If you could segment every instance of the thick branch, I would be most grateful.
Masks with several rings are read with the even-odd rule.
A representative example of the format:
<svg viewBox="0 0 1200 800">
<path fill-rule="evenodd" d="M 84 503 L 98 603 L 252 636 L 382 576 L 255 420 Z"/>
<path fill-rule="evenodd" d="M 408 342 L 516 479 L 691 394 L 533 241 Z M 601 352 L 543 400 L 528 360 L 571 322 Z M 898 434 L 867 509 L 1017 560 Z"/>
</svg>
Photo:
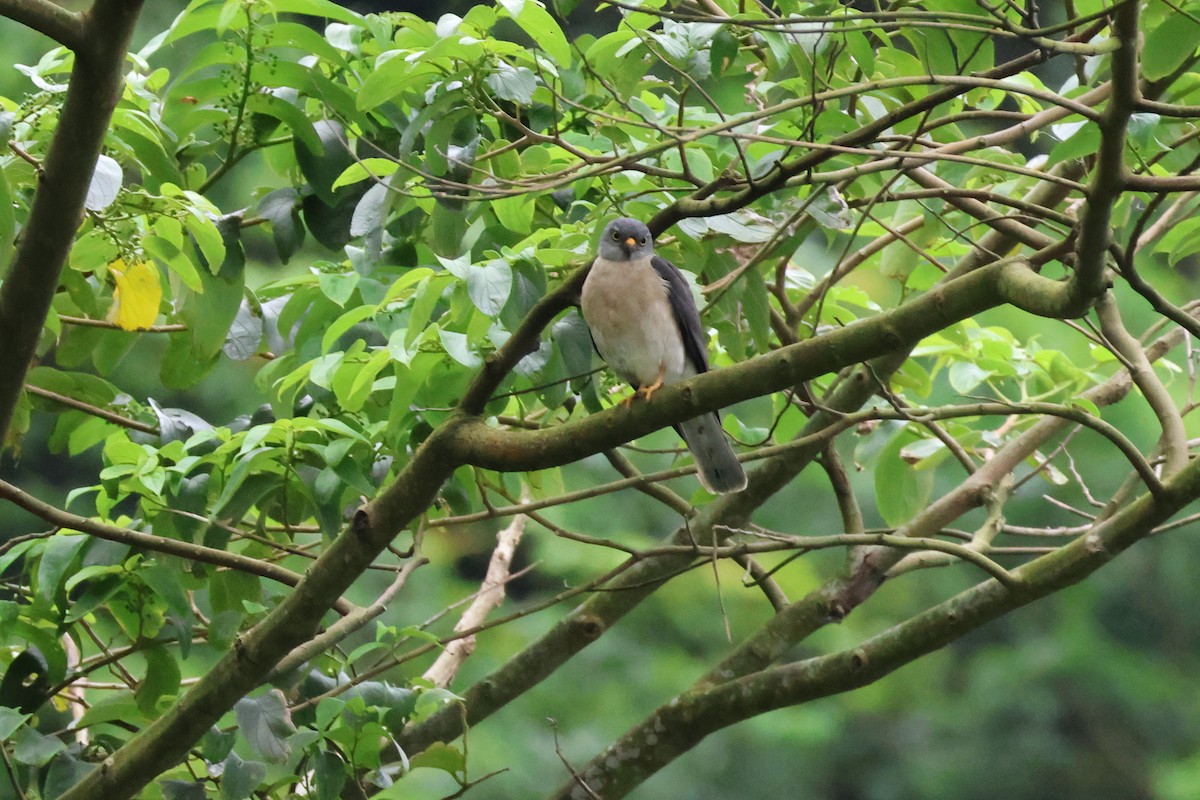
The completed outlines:
<svg viewBox="0 0 1200 800">
<path fill-rule="evenodd" d="M 1200 491 L 1200 461 L 1192 463 L 1168 484 L 1167 494 L 1160 500 L 1146 495 L 1084 537 L 1017 570 L 1020 586 L 1012 590 L 991 579 L 846 651 L 764 670 L 711 688 L 677 698 L 655 710 L 652 736 L 639 728 L 636 735 L 620 739 L 578 774 L 583 780 L 606 798 L 619 798 L 714 731 L 762 713 L 865 686 L 921 656 L 934 651 L 1006 613 L 1084 579 L 1179 510 Z M 568 798 L 574 782 L 563 786 L 552 797 Z"/>
<path fill-rule="evenodd" d="M 5 16 L 49 37 L 71 50 L 78 50 L 84 40 L 85 32 L 83 22 L 79 14 L 71 12 L 48 0 L 0 0 L 0 16 Z"/>
<path fill-rule="evenodd" d="M 1127 172 L 1124 161 L 1127 128 L 1130 117 L 1140 98 L 1138 82 L 1138 2 L 1127 0 L 1114 9 L 1113 35 L 1121 44 L 1111 57 L 1112 81 L 1112 97 L 1100 124 L 1101 140 L 1096 168 L 1088 190 L 1088 199 L 1080 231 L 1076 269 L 1073 282 L 1083 300 L 1098 300 L 1105 288 L 1105 263 L 1111 236 L 1111 215 L 1114 204 L 1125 188 Z"/>
<path fill-rule="evenodd" d="M 689 563 L 687 558 L 672 556 L 646 560 L 630 567 L 610 588 L 617 589 L 590 597 L 538 640 L 465 692 L 465 716 L 459 708 L 446 708 L 400 736 L 400 744 L 408 754 L 418 752 L 436 741 L 449 741 L 462 733 L 464 724 L 475 725 L 551 674 L 571 657 L 597 639 L 665 581 Z M 769 460 L 749 472 L 749 486 L 740 493 L 719 497 L 672 537 L 673 544 L 716 542 L 715 526 L 740 527 L 758 507 L 788 484 L 822 452 L 828 440 L 817 434 L 839 421 L 837 415 L 857 411 L 909 356 L 909 347 L 901 347 L 853 372 L 833 389 L 818 411 L 796 436 L 810 442 Z M 1013 240 L 995 229 L 986 234 L 946 278 L 970 275 L 1013 246 Z M 813 630 L 837 618 L 822 595 L 810 594 L 806 608 Z M 1055 206 L 1067 192 L 1061 184 L 1043 183 L 1033 189 L 1027 201 Z"/>
<path fill-rule="evenodd" d="M 692 562 L 692 553 L 646 559 L 623 571 L 606 592 L 593 595 L 567 615 L 547 633 L 465 692 L 465 715 L 457 706 L 441 710 L 420 725 L 406 730 L 398 742 L 406 753 L 417 753 L 436 741 L 449 741 L 462 733 L 464 724 L 475 725 L 545 678 L 579 651 L 591 644 L 665 582 Z M 858 410 L 876 391 L 876 375 L 890 375 L 908 356 L 906 348 L 873 363 L 869 369 L 859 368 L 826 398 L 824 405 L 835 413 L 816 412 L 796 437 L 809 443 L 767 461 L 750 471 L 748 488 L 737 494 L 719 496 L 673 535 L 670 542 L 677 545 L 718 543 L 720 536 L 714 529 L 718 526 L 741 527 L 757 508 L 788 484 L 823 451 L 827 440 L 815 435 L 837 421 L 836 413 Z"/>
<path fill-rule="evenodd" d="M 859 566 L 853 573 L 831 579 L 821 587 L 779 613 L 754 635 L 742 643 L 679 698 L 680 702 L 749 675 L 759 674 L 790 648 L 830 621 L 839 619 L 871 595 L 902 554 L 885 548 L 877 548 L 859 553 Z M 1046 417 L 1003 448 L 982 467 L 954 490 L 937 501 L 897 533 L 921 535 L 948 523 L 990 496 L 992 487 L 1048 440 L 1066 427 L 1069 421 L 1063 417 Z M 606 757 L 655 733 L 661 723 L 660 709 L 638 724 L 592 762 L 591 768 L 600 771 L 607 768 Z M 1122 400 L 1133 384 L 1129 371 L 1123 371 L 1085 393 L 1084 397 L 1100 407 Z M 1155 342 L 1145 353 L 1150 361 L 1159 358 L 1183 339 L 1182 331 L 1176 330 Z M 652 774 L 683 751 L 661 750 L 658 755 L 667 759 L 652 765 L 654 756 L 646 755 L 634 769 L 646 775 Z M 1168 505 L 1183 504 L 1186 500 L 1169 496 L 1169 489 L 1163 488 L 1158 497 Z M 1016 577 L 1021 580 L 1023 571 L 1017 571 Z M 1029 587 L 1021 586 L 1018 595 Z"/>
<path fill-rule="evenodd" d="M 630 408 L 618 407 L 554 428 L 519 431 L 498 430 L 479 418 L 464 420 L 453 443 L 458 461 L 500 471 L 545 469 L 578 460 L 677 422 L 751 398 L 777 391 L 911 345 L 942 328 L 1007 301 L 1041 314 L 1075 314 L 1077 309 L 1066 284 L 1042 277 L 1016 261 L 993 264 L 943 284 L 893 310 L 719 371 L 709 372 L 659 390 L 652 403 L 636 403 Z"/>
<path fill-rule="evenodd" d="M 0 291 L 0 384 L 0 443 L 2 447 L 58 283 L 59 275 L 73 241 L 65 232 L 75 231 L 83 212 L 85 197 L 113 111 L 121 95 L 126 52 L 143 0 L 98 0 L 83 18 L 88 46 L 78 48 L 59 122 L 43 164 L 44 171 L 10 268 Z M 22 9 L 50 5 L 25 1 Z"/>
<path fill-rule="evenodd" d="M 239 638 L 229 652 L 164 715 L 142 730 L 63 796 L 61 800 L 123 800 L 136 796 L 153 778 L 184 758 L 193 744 L 239 699 L 259 684 L 274 666 L 311 637 L 321 618 L 347 588 L 391 542 L 392 537 L 431 503 L 441 485 L 457 465 L 447 460 L 444 437 L 455 428 L 454 420 L 432 433 L 392 485 L 375 500 L 357 511 L 352 525 L 340 535 L 310 567 L 300 584 L 261 622 Z"/>
</svg>

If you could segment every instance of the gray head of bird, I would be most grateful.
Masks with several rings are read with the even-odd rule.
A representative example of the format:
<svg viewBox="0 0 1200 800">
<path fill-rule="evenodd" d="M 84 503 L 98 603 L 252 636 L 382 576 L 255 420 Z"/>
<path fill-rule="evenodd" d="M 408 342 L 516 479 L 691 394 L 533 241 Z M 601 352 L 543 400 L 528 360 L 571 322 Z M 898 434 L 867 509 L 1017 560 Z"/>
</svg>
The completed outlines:
<svg viewBox="0 0 1200 800">
<path fill-rule="evenodd" d="M 606 226 L 599 242 L 598 253 L 601 258 L 612 261 L 636 260 L 653 255 L 653 239 L 647 226 L 641 222 L 630 218 L 617 218 Z"/>
</svg>

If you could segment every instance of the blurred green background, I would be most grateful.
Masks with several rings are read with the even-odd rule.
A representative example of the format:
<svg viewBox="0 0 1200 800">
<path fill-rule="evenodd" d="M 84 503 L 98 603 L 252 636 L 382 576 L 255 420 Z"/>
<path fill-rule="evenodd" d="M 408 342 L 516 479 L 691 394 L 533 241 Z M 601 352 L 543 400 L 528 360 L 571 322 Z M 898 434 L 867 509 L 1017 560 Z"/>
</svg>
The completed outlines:
<svg viewBox="0 0 1200 800">
<path fill-rule="evenodd" d="M 865 689 L 757 718 L 713 736 L 644 785 L 636 798 L 812 797 L 833 800 L 961 800 L 965 798 L 1163 800 L 1200 799 L 1200 587 L 1195 577 L 1200 548 L 1193 526 L 1144 542 L 1087 582 L 1006 617 Z M 711 570 L 696 570 L 661 590 L 594 646 L 469 736 L 471 777 L 508 769 L 470 791 L 475 798 L 534 797 L 567 777 L 555 749 L 553 717 L 564 756 L 578 765 L 687 685 L 730 648 L 718 596 L 720 591 L 735 641 L 755 630 L 770 610 L 755 590 L 742 588 L 737 570 L 724 567 L 718 590 Z M 851 645 L 976 582 L 978 574 L 958 568 L 913 573 L 891 583 L 841 625 L 827 627 L 790 656 L 797 659 Z M 418 622 L 473 591 L 496 526 L 456 530 L 426 543 L 432 565 L 415 573 L 393 625 Z M 122 362 L 113 382 L 219 424 L 263 404 L 250 379 L 251 362 L 226 363 L 193 394 L 172 395 L 139 370 L 140 354 L 163 344 L 145 335 Z M 47 451 L 52 415 L 38 414 L 18 456 L 0 456 L 0 475 L 59 505 L 71 488 L 92 482 L 100 466 L 97 447 L 73 460 Z M 672 532 L 678 521 L 647 497 L 625 493 L 589 500 L 556 516 L 565 527 L 647 546 Z M 522 549 L 523 562 L 540 562 L 529 579 L 513 585 L 509 603 L 520 608 L 603 569 L 595 548 L 560 540 L 531 524 Z M 792 534 L 840 533 L 840 520 L 824 474 L 811 469 L 755 517 L 759 524 Z M 550 610 L 484 635 L 455 686 L 465 688 L 554 622 L 561 610 Z M 17 98 L 32 87 L 12 64 L 33 63 L 51 44 L 46 38 L 0 19 L 0 95 Z M 1125 475 L 1126 465 L 1097 437 L 1080 437 L 1072 450 L 1096 497 L 1104 500 Z M 1006 508 L 1009 522 L 1044 526 L 1077 524 L 1077 519 L 1043 501 L 1039 481 L 1031 481 Z M 800 597 L 838 566 L 840 555 L 829 551 L 794 562 L 777 576 L 790 597 Z M 1014 314 L 993 311 L 983 322 L 1008 326 L 1019 336 L 1040 334 L 1065 351 L 1072 346 L 1064 327 L 1041 328 Z M 1140 443 L 1155 436 L 1154 421 L 1141 411 L 1117 406 L 1104 416 Z M 149 2 L 134 47 L 168 24 L 179 4 Z M 0 540 L 45 527 L 8 506 L 0 506 Z M 457 787 L 435 775 L 417 775 L 412 796 L 443 796 Z M 1147 275 L 1189 290 L 1180 277 L 1147 265 Z M 279 277 L 278 268 L 258 263 L 255 284 Z M 611 479 L 610 469 L 600 459 L 590 465 L 596 480 Z M 248 198 L 216 199 L 226 210 L 245 206 Z M 1130 327 L 1139 331 L 1138 309 L 1130 308 Z M 186 49 L 176 49 L 170 57 L 186 60 Z M 251 158 L 238 169 L 261 168 Z M 860 488 L 869 497 L 869 473 Z M 378 590 L 362 586 L 364 599 Z"/>
</svg>

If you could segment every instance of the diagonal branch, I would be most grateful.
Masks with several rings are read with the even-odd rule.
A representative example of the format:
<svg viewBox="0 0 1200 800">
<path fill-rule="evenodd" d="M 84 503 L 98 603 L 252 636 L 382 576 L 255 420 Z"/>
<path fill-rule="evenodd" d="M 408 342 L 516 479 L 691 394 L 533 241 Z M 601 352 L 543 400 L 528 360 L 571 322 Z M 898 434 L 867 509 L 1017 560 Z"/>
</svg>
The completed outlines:
<svg viewBox="0 0 1200 800">
<path fill-rule="evenodd" d="M 475 725 L 547 677 L 578 652 L 590 645 L 664 582 L 689 563 L 687 558 L 675 556 L 644 560 L 623 571 L 611 591 L 589 598 L 540 638 L 465 692 L 466 719 L 458 708 L 440 711 L 418 726 L 406 730 L 399 740 L 405 752 L 416 753 L 436 741 L 449 741 L 462 733 L 465 725 Z M 740 527 L 756 509 L 787 485 L 821 453 L 829 440 L 817 435 L 838 421 L 837 415 L 856 411 L 873 396 L 880 381 L 885 381 L 907 360 L 911 346 L 902 345 L 864 367 L 857 368 L 824 399 L 823 409 L 814 414 L 795 438 L 810 442 L 771 459 L 749 472 L 749 486 L 739 494 L 719 497 L 673 535 L 672 544 L 716 542 L 715 526 Z M 1008 251 L 1015 241 L 995 229 L 984 235 L 947 278 L 972 274 L 995 259 L 994 253 Z M 814 630 L 836 618 L 822 590 L 796 603 Z M 1045 183 L 1034 188 L 1027 199 L 1041 205 L 1057 205 L 1066 193 L 1061 184 Z M 770 647 L 765 650 L 766 665 L 779 656 Z M 750 658 L 763 657 L 764 652 L 754 652 Z M 780 613 L 767 626 L 773 625 L 782 617 Z"/>
<path fill-rule="evenodd" d="M 752 398 L 787 388 L 910 345 L 949 325 L 1006 302 L 1042 315 L 1074 314 L 1078 311 L 1068 285 L 1036 274 L 1022 261 L 999 262 L 939 284 L 922 295 L 888 312 L 717 371 L 711 371 L 658 390 L 652 403 L 634 404 L 631 408 L 617 407 L 559 426 L 534 430 L 505 431 L 494 428 L 480 417 L 463 418 L 451 444 L 458 462 L 503 471 L 543 469 L 575 461 L 675 423 Z"/>
<path fill-rule="evenodd" d="M 503 602 L 506 593 L 505 586 L 510 576 L 511 564 L 529 518 L 524 515 L 517 515 L 510 524 L 497 534 L 497 542 L 490 559 L 480 590 L 454 627 L 454 632 L 459 633 L 477 628 L 484 623 L 489 613 Z M 439 687 L 448 687 L 458 673 L 466 659 L 474 650 L 476 639 L 474 635 L 468 635 L 451 641 L 422 677 Z M 521 499 L 528 500 L 527 490 Z"/>
<path fill-rule="evenodd" d="M 97 538 L 120 543 L 197 562 L 219 566 L 270 579 L 291 587 L 297 586 L 301 580 L 301 575 L 269 562 L 214 548 L 111 525 L 73 514 L 43 502 L 6 481 L 0 480 L 0 500 L 6 500 L 47 522 L 60 528 L 77 531 Z M 347 614 L 354 608 L 350 603 L 339 599 L 334 607 L 339 613 Z"/>
<path fill-rule="evenodd" d="M 1002 615 L 1086 578 L 1182 508 L 1200 489 L 1200 461 L 1194 461 L 1169 481 L 1166 494 L 1160 499 L 1146 495 L 1081 538 L 1022 567 L 1017 574 L 1019 586 L 1014 589 L 990 579 L 848 650 L 764 670 L 675 698 L 651 714 L 655 724 L 649 736 L 642 726 L 613 744 L 578 774 L 607 798 L 622 798 L 640 783 L 713 732 L 756 715 L 865 686 Z M 567 798 L 574 783 L 565 784 L 551 797 Z"/>
<path fill-rule="evenodd" d="M 7 17 L 51 38 L 69 49 L 78 50 L 83 42 L 86 34 L 81 16 L 65 9 L 49 0 L 0 0 L 0 16 Z"/>
<path fill-rule="evenodd" d="M 779 613 L 673 702 L 686 704 L 696 697 L 708 695 L 760 674 L 791 647 L 831 621 L 839 619 L 864 602 L 882 582 L 889 570 L 901 559 L 902 552 L 885 548 L 871 548 L 856 552 L 856 566 L 850 574 L 836 577 Z M 982 467 L 951 492 L 938 499 L 912 521 L 897 531 L 898 536 L 921 536 L 937 530 L 976 505 L 993 499 L 995 487 L 1034 451 L 1067 426 L 1068 418 L 1051 416 L 1041 420 L 995 454 Z M 634 727 L 595 758 L 588 768 L 590 779 L 606 784 L 606 772 L 621 765 L 622 753 L 661 729 L 661 708 Z M 698 742 L 706 734 L 701 734 L 682 750 L 659 749 L 656 755 L 646 751 L 616 779 L 640 781 Z M 1133 385 L 1130 372 L 1125 369 L 1083 395 L 1100 407 L 1123 399 Z M 1154 494 L 1144 496 L 1139 502 L 1152 498 L 1162 506 L 1165 519 L 1186 502 L 1169 483 Z M 1185 338 L 1178 328 L 1155 342 L 1145 353 L 1147 359 L 1156 360 Z M 1025 585 L 1027 568 L 1016 571 L 1017 586 L 1004 585 L 1010 598 L 1022 598 L 1038 588 Z M 745 717 L 731 720 L 722 717 L 716 727 L 723 727 Z M 1153 522 L 1139 536 L 1149 535 Z M 1038 561 L 1056 558 L 1055 552 Z M 1189 469 L 1195 472 L 1199 469 L 1194 462 Z M 1200 475 L 1193 475 L 1191 479 L 1200 483 Z M 1083 535 L 1073 545 L 1089 538 Z M 980 586 L 994 586 L 993 581 Z"/>
<path fill-rule="evenodd" d="M 44 172 L 8 273 L 0 290 L 0 383 L 0 447 L 5 442 L 9 426 L 22 390 L 25 376 L 33 357 L 73 239 L 63 231 L 74 231 L 83 213 L 84 202 L 105 134 L 122 91 L 125 56 L 143 0 L 98 0 L 82 19 L 87 28 L 79 34 L 90 46 L 78 48 L 59 122 L 43 164 Z M 30 9 L 50 4 L 24 2 L 20 7 Z"/>
</svg>

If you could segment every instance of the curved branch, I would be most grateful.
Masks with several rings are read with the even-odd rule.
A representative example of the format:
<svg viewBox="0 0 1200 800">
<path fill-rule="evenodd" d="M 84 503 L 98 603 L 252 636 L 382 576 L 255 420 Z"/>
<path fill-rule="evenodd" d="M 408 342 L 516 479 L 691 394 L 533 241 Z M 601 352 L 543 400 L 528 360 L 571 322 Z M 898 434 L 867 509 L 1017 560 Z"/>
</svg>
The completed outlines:
<svg viewBox="0 0 1200 800">
<path fill-rule="evenodd" d="M 778 391 L 913 344 L 940 329 L 1006 301 L 1045 316 L 1072 315 L 1078 311 L 1067 284 L 1039 276 L 1020 262 L 1010 261 L 993 264 L 934 287 L 925 294 L 890 311 L 721 370 L 709 372 L 658 390 L 652 403 L 635 403 L 631 408 L 617 407 L 560 426 L 535 430 L 501 431 L 479 418 L 462 418 L 451 443 L 458 462 L 501 471 L 535 470 L 558 466 L 602 451 L 677 422 L 759 396 Z"/>
<path fill-rule="evenodd" d="M 270 579 L 294 588 L 302 581 L 300 575 L 275 564 L 218 549 L 106 524 L 67 512 L 37 499 L 10 483 L 0 480 L 0 498 L 8 501 L 47 522 L 61 528 L 78 531 L 97 538 L 121 543 L 182 558 L 191 561 L 224 567 Z M 351 613 L 353 607 L 349 602 L 339 599 L 335 608 L 341 614 Z"/>
<path fill-rule="evenodd" d="M 465 725 L 475 725 L 541 681 L 600 636 L 681 568 L 681 558 L 655 558 L 628 565 L 610 591 L 589 598 L 541 637 L 465 692 L 465 718 L 460 708 L 444 709 L 401 735 L 399 743 L 408 754 L 418 752 L 436 741 L 450 741 L 462 733 Z M 832 390 L 796 437 L 809 442 L 770 458 L 749 473 L 749 486 L 739 494 L 720 496 L 671 537 L 673 545 L 716 540 L 713 529 L 716 524 L 738 527 L 760 506 L 788 484 L 822 452 L 828 439 L 818 434 L 839 421 L 838 415 L 856 411 L 873 396 L 880 381 L 885 381 L 908 359 L 909 347 L 899 347 L 869 364 L 854 370 Z M 944 280 L 969 275 L 995 260 L 995 253 L 1008 251 L 1015 242 L 1000 230 L 989 231 Z M 837 618 L 823 588 L 788 608 L 805 616 L 812 631 Z M 1041 205 L 1056 205 L 1065 193 L 1061 184 L 1044 183 L 1034 188 L 1025 200 Z M 779 656 L 769 648 L 755 648 L 750 658 L 763 658 L 769 664 Z M 1166 347 L 1148 353 L 1155 359 L 1165 352 Z M 774 626 L 785 614 L 777 614 L 767 627 Z"/>
<path fill-rule="evenodd" d="M 53 39 L 63 46 L 73 50 L 78 50 L 86 35 L 81 15 L 67 10 L 49 0 L 0 0 L 0 16 L 5 16 Z"/>
<path fill-rule="evenodd" d="M 1129 371 L 1158 420 L 1162 430 L 1158 445 L 1164 458 L 1163 475 L 1168 476 L 1182 469 L 1188 460 L 1187 433 L 1182 417 L 1166 388 L 1155 373 L 1140 343 L 1128 332 L 1123 323 L 1115 300 L 1109 292 L 1096 307 L 1102 330 L 1105 336 L 1128 363 Z"/>
<path fill-rule="evenodd" d="M 854 649 L 771 668 L 675 698 L 650 715 L 655 724 L 651 732 L 641 727 L 613 743 L 580 772 L 580 777 L 608 798 L 621 798 L 651 775 L 715 731 L 759 714 L 868 685 L 913 660 L 941 648 L 997 617 L 1084 579 L 1178 511 L 1200 490 L 1200 461 L 1195 461 L 1169 483 L 1167 495 L 1160 500 L 1146 496 L 1083 537 L 1018 569 L 1019 584 L 1015 589 L 990 579 L 866 641 Z M 562 786 L 552 797 L 567 798 L 574 783 Z"/>
</svg>

